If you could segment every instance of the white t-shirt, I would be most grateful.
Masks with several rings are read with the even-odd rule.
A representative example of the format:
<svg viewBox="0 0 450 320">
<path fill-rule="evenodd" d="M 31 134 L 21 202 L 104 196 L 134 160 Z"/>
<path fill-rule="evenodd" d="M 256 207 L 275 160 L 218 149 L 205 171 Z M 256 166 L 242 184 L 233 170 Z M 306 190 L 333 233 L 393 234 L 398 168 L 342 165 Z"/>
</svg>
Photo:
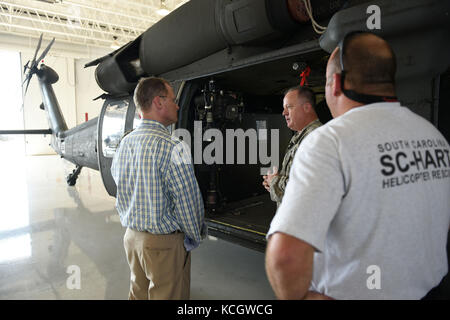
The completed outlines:
<svg viewBox="0 0 450 320">
<path fill-rule="evenodd" d="M 376 103 L 353 109 L 312 132 L 303 142 L 296 153 L 283 200 L 271 224 L 268 237 L 275 232 L 282 232 L 303 240 L 315 248 L 313 280 L 310 289 L 338 299 L 420 299 L 439 283 L 447 271 L 446 241 L 450 222 L 450 149 L 446 140 L 432 124 L 398 103 Z"/>
</svg>

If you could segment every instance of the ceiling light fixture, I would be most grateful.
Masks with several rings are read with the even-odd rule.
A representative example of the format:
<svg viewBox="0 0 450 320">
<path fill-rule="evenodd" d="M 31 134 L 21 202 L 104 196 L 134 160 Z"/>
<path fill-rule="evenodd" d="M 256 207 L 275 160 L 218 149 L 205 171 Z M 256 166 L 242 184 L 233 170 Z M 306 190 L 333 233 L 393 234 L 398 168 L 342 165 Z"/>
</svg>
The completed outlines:
<svg viewBox="0 0 450 320">
<path fill-rule="evenodd" d="M 162 16 L 165 16 L 169 14 L 170 12 L 166 6 L 165 1 L 166 0 L 161 0 L 160 7 L 156 12 L 158 12 L 156 13 Z"/>
<path fill-rule="evenodd" d="M 114 41 L 111 43 L 110 47 L 115 50 L 116 50 L 121 47 L 118 41 L 116 40 L 119 39 L 115 36 L 113 36 Z"/>
</svg>

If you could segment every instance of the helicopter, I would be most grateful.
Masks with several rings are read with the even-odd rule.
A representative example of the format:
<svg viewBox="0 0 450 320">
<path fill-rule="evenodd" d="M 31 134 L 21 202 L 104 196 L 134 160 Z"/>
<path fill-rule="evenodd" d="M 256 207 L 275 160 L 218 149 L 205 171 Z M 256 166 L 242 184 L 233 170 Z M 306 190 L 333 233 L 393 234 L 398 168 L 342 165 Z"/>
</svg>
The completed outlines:
<svg viewBox="0 0 450 320">
<path fill-rule="evenodd" d="M 24 66 L 26 87 L 34 74 L 38 79 L 43 103 L 39 106 L 46 112 L 50 129 L 32 132 L 26 129 L 20 133 L 52 134 L 51 147 L 62 157 L 75 165 L 75 169 L 66 178 L 68 185 L 73 186 L 83 167 L 99 170 L 106 190 L 110 196 L 116 196 L 116 187 L 110 171 L 113 157 L 123 135 L 132 130 L 139 124 L 140 118 L 133 100 L 133 91 L 141 77 L 159 76 L 169 81 L 175 92 L 180 109 L 178 121 L 171 129 L 174 134 L 181 129 L 199 138 L 194 142 L 193 155 L 200 154 L 200 161 L 194 161 L 194 169 L 205 201 L 206 217 L 209 234 L 263 252 L 266 242 L 265 236 L 277 208 L 261 184 L 261 169 L 268 164 L 261 158 L 251 162 L 251 146 L 270 148 L 272 159 L 282 159 L 292 133 L 286 126 L 281 113 L 284 90 L 300 83 L 308 86 L 316 92 L 318 116 L 323 123 L 331 118 L 324 98 L 325 70 L 329 55 L 346 33 L 355 30 L 369 30 L 384 37 L 392 46 L 397 58 L 397 95 L 402 103 L 430 121 L 450 140 L 450 111 L 446 107 L 450 102 L 450 43 L 448 39 L 450 2 L 435 0 L 390 1 L 338 0 L 333 1 L 273 0 L 191 0 L 175 10 L 148 29 L 134 40 L 106 55 L 86 64 L 85 67 L 96 67 L 95 74 L 97 84 L 105 93 L 95 99 L 104 99 L 99 116 L 73 128 L 68 129 L 52 86 L 58 79 L 57 73 L 50 67 L 40 62 L 50 50 L 53 40 L 36 59 L 43 36 L 39 40 L 33 59 Z M 245 135 L 243 140 L 245 161 L 217 161 L 207 164 L 201 156 L 215 141 L 204 134 L 211 129 L 224 133 L 228 130 L 255 131 L 255 136 Z M 272 148 L 274 143 L 269 137 L 270 130 L 278 130 L 277 148 Z M 236 149 L 222 151 L 225 156 L 236 150 Z M 235 152 L 230 160 L 237 160 Z"/>
</svg>

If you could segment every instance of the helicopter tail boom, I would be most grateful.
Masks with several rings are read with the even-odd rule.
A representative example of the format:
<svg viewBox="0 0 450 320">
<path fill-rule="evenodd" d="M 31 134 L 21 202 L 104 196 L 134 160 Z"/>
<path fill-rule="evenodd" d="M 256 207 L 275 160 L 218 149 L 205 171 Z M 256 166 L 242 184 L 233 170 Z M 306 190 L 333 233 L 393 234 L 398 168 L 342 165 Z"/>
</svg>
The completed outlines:
<svg viewBox="0 0 450 320">
<path fill-rule="evenodd" d="M 57 99 L 53 89 L 52 84 L 58 80 L 58 76 L 54 70 L 49 67 L 45 65 L 41 65 L 40 69 L 36 72 L 39 80 L 39 85 L 43 102 L 44 107 L 47 114 L 50 127 L 53 133 L 57 136 L 63 135 L 62 134 L 69 129 L 68 128 L 63 116 Z"/>
</svg>

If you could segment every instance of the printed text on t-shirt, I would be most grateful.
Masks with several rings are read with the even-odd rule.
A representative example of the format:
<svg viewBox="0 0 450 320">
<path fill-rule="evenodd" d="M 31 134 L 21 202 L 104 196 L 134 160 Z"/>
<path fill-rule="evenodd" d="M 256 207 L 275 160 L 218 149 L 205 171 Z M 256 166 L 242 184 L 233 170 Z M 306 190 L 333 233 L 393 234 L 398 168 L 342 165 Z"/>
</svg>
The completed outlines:
<svg viewBox="0 0 450 320">
<path fill-rule="evenodd" d="M 450 151 L 446 141 L 439 139 L 422 139 L 418 140 L 401 140 L 390 142 L 381 143 L 377 145 L 378 152 L 381 154 L 380 159 L 382 179 L 382 189 L 391 188 L 414 183 L 450 178 Z"/>
</svg>

